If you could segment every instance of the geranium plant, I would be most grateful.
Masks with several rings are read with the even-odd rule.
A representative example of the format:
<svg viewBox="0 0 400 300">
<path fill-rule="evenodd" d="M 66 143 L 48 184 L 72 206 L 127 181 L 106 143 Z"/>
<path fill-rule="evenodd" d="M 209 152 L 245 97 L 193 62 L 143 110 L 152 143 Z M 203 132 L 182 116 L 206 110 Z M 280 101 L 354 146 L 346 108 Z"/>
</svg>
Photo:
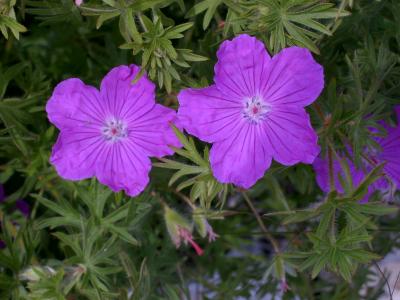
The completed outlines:
<svg viewBox="0 0 400 300">
<path fill-rule="evenodd" d="M 400 269 L 396 269 L 399 257 L 400 115 L 400 2 L 393 0 L 189 0 L 0 0 L 0 299 L 396 299 Z"/>
</svg>

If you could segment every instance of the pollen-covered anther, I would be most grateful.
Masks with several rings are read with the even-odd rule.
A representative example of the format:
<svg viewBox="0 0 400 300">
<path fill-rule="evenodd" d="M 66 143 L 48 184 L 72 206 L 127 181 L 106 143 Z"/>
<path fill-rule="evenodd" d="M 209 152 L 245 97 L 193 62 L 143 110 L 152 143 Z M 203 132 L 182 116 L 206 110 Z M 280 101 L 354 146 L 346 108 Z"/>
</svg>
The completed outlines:
<svg viewBox="0 0 400 300">
<path fill-rule="evenodd" d="M 116 118 L 111 118 L 105 122 L 105 124 L 102 128 L 102 133 L 106 140 L 109 141 L 114 142 L 118 141 L 123 138 L 127 137 L 128 133 L 127 127 L 126 123 L 121 120 L 115 119 Z"/>
<path fill-rule="evenodd" d="M 266 118 L 267 115 L 270 110 L 270 108 L 261 97 L 257 96 L 254 96 L 250 98 L 246 98 L 244 101 L 244 106 L 242 112 L 243 117 L 247 120 L 252 123 L 258 123 Z"/>
</svg>

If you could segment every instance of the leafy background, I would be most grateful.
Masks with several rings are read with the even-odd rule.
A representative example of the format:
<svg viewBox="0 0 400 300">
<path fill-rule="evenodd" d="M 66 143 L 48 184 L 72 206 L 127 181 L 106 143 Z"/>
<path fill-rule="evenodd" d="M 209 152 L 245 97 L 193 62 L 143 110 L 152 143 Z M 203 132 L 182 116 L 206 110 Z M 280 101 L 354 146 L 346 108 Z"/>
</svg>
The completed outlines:
<svg viewBox="0 0 400 300">
<path fill-rule="evenodd" d="M 176 93 L 182 88 L 206 86 L 212 82 L 215 52 L 222 41 L 244 31 L 264 41 L 271 55 L 292 44 L 309 48 L 325 70 L 325 90 L 316 103 L 308 108 L 323 151 L 339 151 L 347 142 L 353 145 L 355 162 L 359 164 L 364 147 L 376 147 L 367 128 L 382 119 L 394 123 L 393 106 L 399 102 L 400 1 L 344 0 L 340 1 L 288 0 L 202 0 L 198 1 L 166 0 L 87 0 L 78 8 L 72 0 L 0 0 L 0 180 L 8 197 L 0 204 L 1 238 L 6 247 L 0 251 L 0 299 L 267 299 L 271 297 L 289 299 L 378 299 L 387 283 L 388 274 L 377 272 L 379 259 L 399 246 L 398 197 L 391 203 L 382 202 L 378 195 L 366 205 L 358 205 L 368 186 L 379 177 L 381 166 L 377 166 L 361 185 L 343 195 L 323 195 L 316 184 L 312 168 L 307 165 L 297 165 L 289 168 L 274 164 L 260 181 L 248 192 L 215 182 L 208 165 L 208 146 L 177 132 L 185 147 L 172 157 L 154 162 L 150 185 L 140 197 L 130 198 L 121 193 L 114 194 L 94 180 L 71 182 L 62 180 L 47 162 L 58 131 L 47 122 L 44 107 L 55 85 L 64 78 L 77 77 L 96 87 L 109 69 L 117 65 L 133 63 L 140 64 L 158 86 L 157 95 L 160 102 L 173 108 L 177 107 Z M 206 251 L 200 258 L 188 246 L 175 249 L 168 234 L 165 217 L 165 204 L 197 225 L 207 219 L 220 238 L 208 244 L 200 225 L 194 233 L 196 240 Z M 18 199 L 26 200 L 32 209 L 27 219 L 14 207 Z M 281 292 L 286 282 L 290 288 L 286 293 Z"/>
</svg>

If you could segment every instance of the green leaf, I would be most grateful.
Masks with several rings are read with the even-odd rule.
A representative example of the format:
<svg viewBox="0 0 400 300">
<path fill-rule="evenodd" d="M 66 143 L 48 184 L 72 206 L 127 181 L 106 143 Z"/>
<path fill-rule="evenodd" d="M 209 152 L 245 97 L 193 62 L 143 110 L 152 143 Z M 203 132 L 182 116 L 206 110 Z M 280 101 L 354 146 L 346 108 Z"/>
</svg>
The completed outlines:
<svg viewBox="0 0 400 300">
<path fill-rule="evenodd" d="M 311 276 L 312 278 L 316 278 L 317 276 L 322 270 L 326 265 L 329 259 L 328 253 L 324 253 L 319 257 L 317 261 L 314 265 L 312 269 Z"/>
<path fill-rule="evenodd" d="M 115 226 L 111 224 L 106 224 L 106 228 L 110 230 L 110 231 L 118 236 L 125 241 L 135 246 L 139 246 L 140 244 L 133 236 L 129 234 L 129 232 L 125 229 L 124 228 Z"/>
<path fill-rule="evenodd" d="M 395 206 L 390 206 L 386 204 L 382 203 L 366 203 L 368 204 L 363 204 L 358 207 L 358 210 L 362 213 L 370 215 L 379 215 L 377 216 L 391 214 L 395 213 L 399 211 L 399 208 Z"/>
<path fill-rule="evenodd" d="M 112 19 L 120 15 L 120 12 L 116 11 L 111 11 L 113 12 L 108 12 L 100 14 L 97 20 L 96 25 L 96 29 L 98 29 L 102 26 L 105 21 Z"/>
<path fill-rule="evenodd" d="M 296 211 L 292 214 L 288 216 L 283 219 L 283 224 L 288 225 L 286 224 L 297 223 L 302 222 L 314 218 L 320 214 L 320 212 L 316 209 L 311 210 L 297 211 Z"/>
<path fill-rule="evenodd" d="M 249 13 L 246 17 L 249 29 L 254 33 L 266 32 L 268 37 L 271 50 L 276 53 L 280 50 L 293 44 L 308 48 L 315 53 L 319 54 L 319 50 L 316 45 L 317 41 L 321 39 L 322 35 L 332 35 L 331 25 L 337 18 L 348 16 L 348 12 L 342 9 L 333 8 L 333 4 L 327 3 L 320 3 L 320 1 L 314 0 L 281 1 L 275 0 L 260 0 L 251 6 Z M 334 19 L 331 23 L 318 21 L 322 19 Z"/>
<path fill-rule="evenodd" d="M 127 202 L 127 203 L 121 206 L 117 209 L 113 211 L 104 218 L 103 221 L 104 222 L 108 223 L 113 224 L 125 218 L 128 214 L 128 208 L 132 205 L 131 202 Z"/>
<path fill-rule="evenodd" d="M 203 21 L 203 30 L 206 30 L 210 23 L 215 13 L 217 8 L 222 2 L 221 0 L 211 0 L 213 1 L 208 1 L 209 5 L 205 14 Z"/>
<path fill-rule="evenodd" d="M 187 22 L 189 23 L 184 23 L 176 26 L 174 27 L 167 28 L 165 32 L 164 38 L 169 39 L 174 39 L 181 38 L 184 36 L 180 34 L 193 26 L 193 22 Z"/>
<path fill-rule="evenodd" d="M 317 229 L 317 235 L 320 237 L 325 237 L 328 232 L 330 227 L 331 227 L 333 222 L 335 222 L 335 214 L 336 208 L 328 204 L 326 204 L 322 207 L 321 208 L 322 216 Z"/>
<path fill-rule="evenodd" d="M 351 249 L 349 250 L 343 250 L 344 253 L 346 253 L 346 255 L 357 261 L 357 262 L 366 264 L 372 261 L 373 260 L 378 260 L 382 258 L 378 255 L 368 251 L 361 249 Z"/>
<path fill-rule="evenodd" d="M 204 61 L 208 60 L 208 58 L 203 56 L 192 53 L 190 52 L 192 51 L 184 51 L 187 49 L 177 49 L 178 53 L 182 56 L 184 60 L 189 61 L 197 62 Z"/>
<path fill-rule="evenodd" d="M 368 189 L 372 184 L 373 183 L 382 176 L 382 171 L 384 167 L 385 163 L 381 163 L 372 170 L 364 179 L 350 196 L 351 199 L 356 201 L 360 200 L 368 193 Z"/>
<path fill-rule="evenodd" d="M 352 266 L 347 257 L 347 256 L 338 253 L 338 260 L 337 258 L 338 266 L 338 270 L 340 274 L 347 282 L 351 282 L 352 274 L 352 270 L 354 270 Z"/>
<path fill-rule="evenodd" d="M 16 39 L 19 39 L 19 34 L 28 31 L 26 27 L 20 24 L 14 19 L 8 16 L 0 15 L 0 30 L 3 34 L 6 39 L 8 39 L 8 35 L 7 30 L 8 28 L 12 33 Z"/>
</svg>

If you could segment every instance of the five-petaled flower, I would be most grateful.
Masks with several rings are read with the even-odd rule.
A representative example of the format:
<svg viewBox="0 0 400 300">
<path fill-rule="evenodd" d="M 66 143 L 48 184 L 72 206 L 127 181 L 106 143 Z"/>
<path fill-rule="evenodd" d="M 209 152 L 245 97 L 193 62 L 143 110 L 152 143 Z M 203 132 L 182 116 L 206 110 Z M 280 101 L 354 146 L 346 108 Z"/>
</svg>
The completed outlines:
<svg viewBox="0 0 400 300">
<path fill-rule="evenodd" d="M 300 162 L 312 163 L 320 150 L 317 144 L 317 136 L 310 123 L 310 119 L 304 107 L 312 103 L 319 95 L 324 86 L 323 69 L 314 59 L 307 49 L 296 47 L 287 48 L 271 58 L 262 43 L 253 37 L 243 34 L 230 41 L 223 42 L 217 53 L 218 61 L 215 67 L 214 85 L 200 89 L 185 89 L 178 94 L 179 105 L 178 118 L 186 131 L 202 140 L 213 144 L 210 154 L 210 162 L 214 175 L 220 182 L 231 183 L 244 188 L 249 188 L 261 177 L 270 166 L 272 158 L 285 165 L 292 165 Z"/>
<path fill-rule="evenodd" d="M 93 87 L 85 84 L 79 79 L 73 78 L 65 80 L 58 84 L 47 104 L 46 109 L 49 120 L 61 131 L 53 150 L 50 160 L 61 177 L 72 180 L 79 180 L 96 176 L 100 182 L 108 186 L 115 192 L 125 190 L 128 195 L 135 196 L 144 190 L 149 180 L 148 174 L 151 168 L 150 156 L 160 157 L 174 153 L 168 145 L 181 146 L 169 125 L 176 117 L 175 111 L 155 103 L 155 86 L 144 74 L 137 82 L 132 85 L 133 80 L 140 70 L 136 65 L 114 67 L 105 77 L 101 83 L 100 91 Z"/>
<path fill-rule="evenodd" d="M 365 203 L 374 191 L 380 191 L 386 199 L 391 199 L 395 190 L 400 186 L 400 105 L 395 108 L 397 115 L 397 126 L 393 127 L 382 121 L 378 122 L 388 131 L 386 137 L 374 137 L 375 141 L 379 144 L 380 149 L 364 149 L 365 158 L 362 161 L 362 165 L 357 167 L 345 153 L 340 153 L 332 157 L 333 177 L 335 189 L 340 193 L 344 193 L 344 188 L 339 178 L 340 175 L 344 181 L 347 179 L 342 165 L 344 162 L 348 166 L 353 186 L 356 187 L 362 182 L 367 174 L 377 165 L 381 163 L 385 163 L 383 170 L 383 176 L 369 186 L 367 195 L 361 200 Z M 316 175 L 316 179 L 319 186 L 324 192 L 328 192 L 330 188 L 329 183 L 330 179 L 328 158 L 326 156 L 319 157 L 314 161 L 313 165 Z M 347 151 L 350 156 L 353 156 L 350 146 Z M 377 132 L 376 128 L 369 128 L 372 133 Z"/>
</svg>

